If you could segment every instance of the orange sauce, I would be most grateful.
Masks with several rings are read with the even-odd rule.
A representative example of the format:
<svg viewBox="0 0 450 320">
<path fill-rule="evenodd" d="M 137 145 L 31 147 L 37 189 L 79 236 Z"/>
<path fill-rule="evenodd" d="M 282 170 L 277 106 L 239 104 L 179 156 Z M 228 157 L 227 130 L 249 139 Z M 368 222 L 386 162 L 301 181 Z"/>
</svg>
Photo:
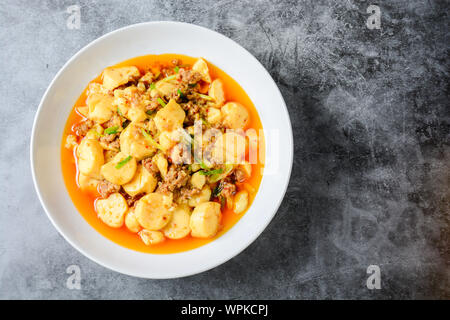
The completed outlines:
<svg viewBox="0 0 450 320">
<path fill-rule="evenodd" d="M 124 226 L 118 229 L 112 228 L 103 223 L 97 216 L 94 205 L 96 200 L 100 195 L 96 192 L 82 191 L 77 184 L 77 168 L 75 151 L 65 148 L 65 139 L 68 134 L 73 134 L 73 125 L 84 119 L 75 109 L 86 105 L 88 85 L 76 102 L 69 116 L 64 129 L 61 147 L 61 157 L 62 171 L 66 187 L 73 202 L 78 211 L 93 228 L 110 240 L 124 247 L 138 251 L 157 254 L 166 254 L 186 251 L 199 247 L 216 239 L 232 228 L 245 213 L 237 214 L 225 207 L 222 211 L 222 227 L 216 236 L 210 239 L 202 239 L 189 236 L 177 240 L 167 239 L 158 245 L 146 246 L 137 234 L 132 233 Z M 220 78 L 222 80 L 227 101 L 237 101 L 246 107 L 250 115 L 250 121 L 248 128 L 256 129 L 260 140 L 264 139 L 262 135 L 262 125 L 255 107 L 250 99 L 240 85 L 223 71 L 212 64 L 208 63 L 210 74 L 212 79 Z M 149 70 L 169 65 L 173 59 L 180 59 L 182 64 L 188 64 L 192 66 L 196 59 L 191 57 L 177 54 L 163 54 L 161 55 L 150 55 L 133 58 L 120 63 L 115 66 L 126 66 L 135 65 L 143 74 Z M 255 196 L 261 182 L 264 166 L 259 159 L 257 164 L 252 164 L 252 176 L 241 185 L 237 185 L 239 190 L 243 188 L 249 191 L 249 208 Z M 90 82 L 101 82 L 101 74 L 95 79 Z"/>
</svg>

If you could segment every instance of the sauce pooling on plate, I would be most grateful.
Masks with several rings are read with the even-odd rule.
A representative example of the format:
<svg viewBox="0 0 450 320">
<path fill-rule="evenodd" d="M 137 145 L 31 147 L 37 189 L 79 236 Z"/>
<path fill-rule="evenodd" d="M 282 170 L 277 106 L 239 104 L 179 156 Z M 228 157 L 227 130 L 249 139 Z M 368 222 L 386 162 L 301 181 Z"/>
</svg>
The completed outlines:
<svg viewBox="0 0 450 320">
<path fill-rule="evenodd" d="M 120 245 L 137 251 L 162 254 L 186 251 L 203 245 L 221 236 L 237 222 L 251 205 L 262 179 L 264 158 L 262 125 L 254 105 L 239 84 L 217 67 L 203 59 L 174 54 L 139 56 L 105 69 L 97 78 L 90 82 L 73 107 L 64 130 L 61 151 L 62 170 L 67 189 L 77 209 L 90 225 L 107 238 Z"/>
</svg>

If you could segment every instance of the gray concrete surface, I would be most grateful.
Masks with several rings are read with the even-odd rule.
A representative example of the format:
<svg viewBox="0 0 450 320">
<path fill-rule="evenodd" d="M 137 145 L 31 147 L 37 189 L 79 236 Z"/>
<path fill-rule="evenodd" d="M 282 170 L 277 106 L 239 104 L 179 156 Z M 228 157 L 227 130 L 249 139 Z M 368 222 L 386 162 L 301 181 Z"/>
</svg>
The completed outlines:
<svg viewBox="0 0 450 320">
<path fill-rule="evenodd" d="M 2 82 L 0 89 L 1 126 L 0 153 L 0 298 L 78 299 L 119 298 L 172 299 L 195 298 L 217 299 L 262 298 L 286 299 L 353 298 L 450 298 L 449 210 L 449 48 L 448 1 L 258 1 L 4 1 L 0 2 L 0 66 Z M 38 200 L 32 184 L 29 161 L 29 146 L 32 121 L 40 99 L 55 74 L 70 57 L 89 42 L 110 31 L 130 24 L 154 20 L 177 20 L 201 25 L 222 33 L 238 42 L 256 56 L 269 71 L 279 86 L 288 106 L 294 130 L 295 154 L 293 173 L 287 194 L 275 218 L 264 233 L 239 256 L 211 271 L 183 279 L 154 281 L 128 277 L 103 268 L 78 253 L 53 228 Z M 366 28 L 367 6 L 377 3 L 381 9 L 381 31 Z M 78 3 L 81 8 L 81 29 L 68 31 L 66 7 Z M 372 264 L 381 266 L 381 290 L 368 290 L 366 268 Z M 76 264 L 81 268 L 81 290 L 68 290 L 66 267 Z"/>
</svg>

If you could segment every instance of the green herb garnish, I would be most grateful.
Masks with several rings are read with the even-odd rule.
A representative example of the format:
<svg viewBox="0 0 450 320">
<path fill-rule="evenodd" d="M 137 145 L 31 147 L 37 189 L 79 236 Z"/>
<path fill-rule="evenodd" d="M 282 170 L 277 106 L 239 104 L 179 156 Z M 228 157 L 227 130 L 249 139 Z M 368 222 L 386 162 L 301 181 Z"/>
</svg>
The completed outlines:
<svg viewBox="0 0 450 320">
<path fill-rule="evenodd" d="M 156 87 L 154 83 L 151 83 L 149 87 L 151 90 L 154 90 Z"/>
<path fill-rule="evenodd" d="M 213 174 L 209 177 L 209 181 L 210 183 L 214 183 L 224 178 L 230 174 L 234 167 L 232 164 L 225 164 L 224 171 L 224 172 L 217 174 Z"/>
<path fill-rule="evenodd" d="M 117 111 L 120 116 L 123 116 L 122 112 L 120 111 L 119 107 L 117 107 Z"/>
<path fill-rule="evenodd" d="M 157 98 L 157 100 L 163 108 L 164 106 L 165 108 L 166 104 L 161 98 Z"/>
<path fill-rule="evenodd" d="M 219 174 L 223 173 L 223 169 L 214 169 L 216 170 L 204 171 L 200 171 L 201 176 L 202 175 L 206 175 L 208 176 L 210 175 Z"/>
<path fill-rule="evenodd" d="M 199 92 L 198 96 L 204 99 L 209 101 L 213 101 L 215 99 L 211 97 L 210 96 L 201 94 Z"/>
<path fill-rule="evenodd" d="M 177 92 L 177 93 L 181 96 L 179 97 L 183 99 L 187 97 L 182 93 L 180 89 L 178 89 Z"/>
<path fill-rule="evenodd" d="M 189 84 L 187 85 L 191 88 L 193 88 L 197 86 L 197 83 L 192 83 L 194 84 Z"/>
<path fill-rule="evenodd" d="M 153 138 L 149 133 L 148 134 L 144 128 L 141 129 L 143 130 L 141 130 L 144 137 L 147 141 L 149 141 L 152 146 L 158 149 L 163 150 L 163 149 Z"/>
<path fill-rule="evenodd" d="M 177 65 L 174 69 L 174 70 L 177 74 L 179 72 L 179 68 Z"/>
<path fill-rule="evenodd" d="M 209 170 L 209 167 L 207 166 L 206 165 L 202 160 L 200 163 L 200 167 L 205 170 Z"/>
<path fill-rule="evenodd" d="M 118 132 L 119 127 L 117 126 L 112 126 L 114 127 L 109 127 L 104 130 L 104 133 L 107 134 L 114 134 Z"/>
<path fill-rule="evenodd" d="M 133 158 L 130 156 L 127 157 L 119 162 L 118 163 L 115 167 L 116 169 L 120 169 L 122 167 Z"/>
<path fill-rule="evenodd" d="M 146 114 L 150 116 L 154 114 L 155 111 L 149 110 L 148 111 L 147 109 Z"/>
<path fill-rule="evenodd" d="M 223 184 L 221 183 L 219 183 L 214 189 L 212 193 L 212 197 L 218 197 L 223 189 Z"/>
<path fill-rule="evenodd" d="M 163 81 L 169 81 L 174 79 L 178 76 L 176 75 L 172 75 L 167 77 L 163 79 L 161 80 Z"/>
</svg>

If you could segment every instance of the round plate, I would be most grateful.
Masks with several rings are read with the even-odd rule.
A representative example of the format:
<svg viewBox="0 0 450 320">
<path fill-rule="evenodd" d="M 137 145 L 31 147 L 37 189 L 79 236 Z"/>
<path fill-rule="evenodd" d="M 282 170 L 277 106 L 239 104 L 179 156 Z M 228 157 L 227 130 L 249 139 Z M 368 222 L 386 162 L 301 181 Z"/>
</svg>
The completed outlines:
<svg viewBox="0 0 450 320">
<path fill-rule="evenodd" d="M 274 216 L 284 196 L 289 180 L 293 157 L 293 142 L 291 124 L 285 103 L 279 90 L 268 72 L 251 54 L 235 42 L 219 33 L 195 25 L 176 22 L 150 22 L 129 26 L 109 33 L 90 43 L 71 58 L 56 75 L 42 98 L 34 121 L 31 140 L 31 168 L 35 187 L 43 207 L 55 227 L 70 244 L 90 259 L 108 268 L 129 275 L 146 278 L 173 278 L 191 275 L 216 267 L 240 253 L 258 237 Z M 233 228 L 217 239 L 201 247 L 181 253 L 161 255 L 137 252 L 120 246 L 104 237 L 89 225 L 77 211 L 68 194 L 63 179 L 60 161 L 60 151 L 63 129 L 72 107 L 86 85 L 106 67 L 136 56 L 163 53 L 177 53 L 195 57 L 203 57 L 225 71 L 241 85 L 256 106 L 266 134 L 266 169 L 258 192 L 251 207 Z"/>
</svg>

